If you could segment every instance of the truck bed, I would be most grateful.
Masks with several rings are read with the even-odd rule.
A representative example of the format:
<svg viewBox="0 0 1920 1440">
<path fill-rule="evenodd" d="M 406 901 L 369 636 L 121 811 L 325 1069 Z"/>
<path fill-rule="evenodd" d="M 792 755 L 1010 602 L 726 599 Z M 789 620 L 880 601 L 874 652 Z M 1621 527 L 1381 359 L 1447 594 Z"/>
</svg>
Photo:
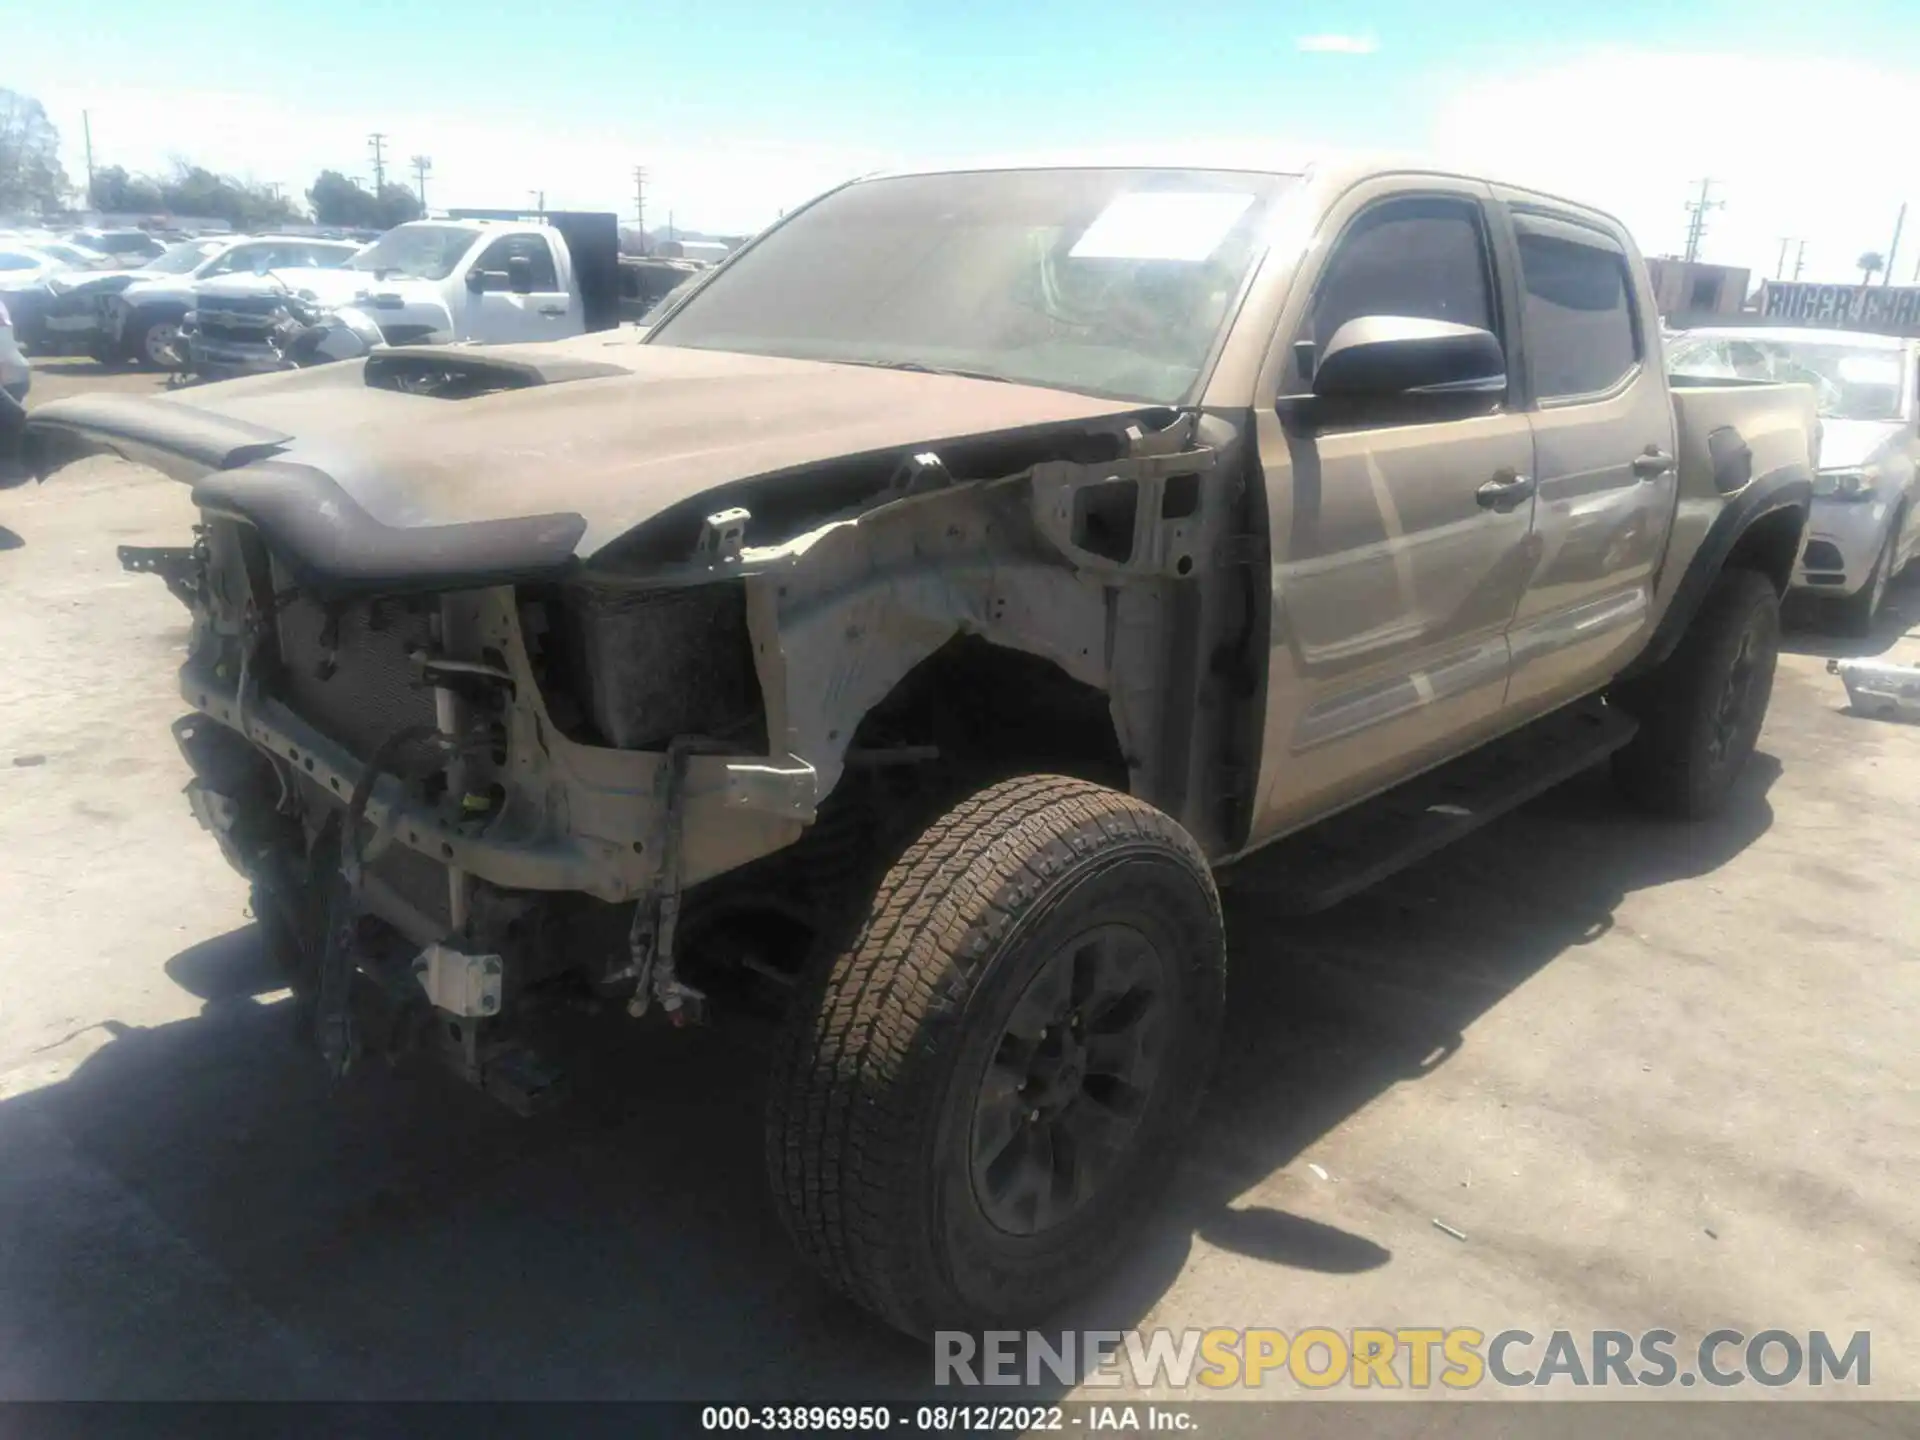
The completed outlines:
<svg viewBox="0 0 1920 1440">
<path fill-rule="evenodd" d="M 1799 470 L 1811 478 L 1818 452 L 1819 428 L 1816 394 L 1810 385 L 1670 375 L 1669 384 L 1675 416 L 1678 481 L 1677 510 L 1656 599 L 1656 609 L 1663 609 L 1717 516 L 1752 480 L 1783 470 Z"/>
</svg>

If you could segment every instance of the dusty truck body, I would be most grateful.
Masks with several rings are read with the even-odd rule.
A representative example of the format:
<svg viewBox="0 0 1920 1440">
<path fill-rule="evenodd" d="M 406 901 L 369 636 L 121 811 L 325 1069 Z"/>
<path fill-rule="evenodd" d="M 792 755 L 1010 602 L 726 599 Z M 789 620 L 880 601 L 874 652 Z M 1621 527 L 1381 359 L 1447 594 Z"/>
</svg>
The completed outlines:
<svg viewBox="0 0 1920 1440">
<path fill-rule="evenodd" d="M 200 817 L 255 887 L 256 908 L 334 1066 L 411 1036 L 509 1100 L 537 1100 L 554 1058 L 536 1048 L 544 1008 L 585 992 L 683 1022 L 724 1001 L 780 1008 L 766 1140 L 776 1205 L 803 1252 L 840 1288 L 908 1330 L 1029 1318 L 1109 1266 L 1199 1098 L 1221 1008 L 1225 950 L 1212 870 L 1268 845 L 1259 882 L 1302 911 L 1327 904 L 1608 755 L 1631 798 L 1684 817 L 1720 804 L 1755 742 L 1771 686 L 1779 600 L 1800 549 L 1811 483 L 1812 394 L 1801 386 L 1667 385 L 1643 266 L 1616 222 L 1569 202 L 1421 169 L 1347 164 L 1299 173 L 1108 168 L 972 171 L 874 178 L 833 191 L 762 235 L 637 332 L 486 351 L 408 350 L 161 399 L 96 396 L 44 406 L 35 424 L 90 436 L 191 483 L 204 522 L 191 549 L 128 552 L 129 567 L 158 571 L 194 610 L 179 732 Z"/>
</svg>

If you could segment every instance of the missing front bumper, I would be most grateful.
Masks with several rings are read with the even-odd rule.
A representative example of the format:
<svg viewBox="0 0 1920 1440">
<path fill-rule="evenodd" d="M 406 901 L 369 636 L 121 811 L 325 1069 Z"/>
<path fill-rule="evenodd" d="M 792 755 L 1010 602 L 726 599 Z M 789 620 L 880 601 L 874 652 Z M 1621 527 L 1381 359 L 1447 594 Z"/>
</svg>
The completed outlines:
<svg viewBox="0 0 1920 1440">
<path fill-rule="evenodd" d="M 680 855 L 680 883 L 687 884 L 790 844 L 815 817 L 817 778 L 812 766 L 795 757 L 687 755 L 677 805 L 669 805 L 665 755 L 604 752 L 610 770 L 603 785 L 588 785 L 576 777 L 562 804 L 566 812 L 594 815 L 601 834 L 508 835 L 410 796 L 402 782 L 383 775 L 373 786 L 364 813 L 378 837 L 507 890 L 579 892 L 616 904 L 651 895 L 659 886 L 661 854 Z M 306 785 L 345 805 L 366 772 L 364 763 L 273 699 L 259 698 L 243 711 L 236 694 L 183 670 L 180 693 L 195 711 L 252 742 Z M 196 801 L 218 822 L 214 801 Z M 670 825 L 676 832 L 674 846 L 666 845 Z"/>
</svg>

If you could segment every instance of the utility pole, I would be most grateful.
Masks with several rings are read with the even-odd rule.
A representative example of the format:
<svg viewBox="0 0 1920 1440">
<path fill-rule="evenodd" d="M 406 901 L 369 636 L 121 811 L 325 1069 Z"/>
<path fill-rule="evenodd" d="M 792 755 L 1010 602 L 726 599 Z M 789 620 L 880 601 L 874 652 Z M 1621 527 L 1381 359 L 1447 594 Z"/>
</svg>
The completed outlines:
<svg viewBox="0 0 1920 1440">
<path fill-rule="evenodd" d="M 528 195 L 534 201 L 535 213 L 543 218 L 545 213 L 544 196 L 544 190 L 528 190 Z"/>
<path fill-rule="evenodd" d="M 667 238 L 670 243 L 674 238 L 674 213 L 670 209 L 668 218 L 667 231 Z"/>
<path fill-rule="evenodd" d="M 87 205 L 90 210 L 94 206 L 93 193 L 94 170 L 90 128 L 90 114 L 83 109 L 83 130 L 87 184 Z"/>
<path fill-rule="evenodd" d="M 387 137 L 383 132 L 373 132 L 368 140 L 372 158 L 374 186 L 376 198 L 384 187 L 385 175 L 384 143 Z"/>
<path fill-rule="evenodd" d="M 1792 241 L 1790 237 L 1782 237 L 1780 243 L 1780 250 L 1776 268 L 1775 279 L 1784 279 L 1787 250 Z"/>
<path fill-rule="evenodd" d="M 1807 243 L 1806 239 L 1799 239 L 1797 243 L 1796 258 L 1792 277 L 1796 282 L 1800 279 L 1804 265 L 1805 248 Z"/>
<path fill-rule="evenodd" d="M 1723 207 L 1724 201 L 1710 201 L 1708 197 L 1713 180 L 1709 178 L 1701 180 L 1699 199 L 1687 202 L 1686 208 L 1690 215 L 1690 219 L 1684 257 L 1685 262 L 1690 264 L 1698 261 L 1700 246 L 1705 232 L 1707 212 Z"/>
<path fill-rule="evenodd" d="M 651 252 L 645 232 L 644 217 L 646 170 L 643 166 L 635 166 L 633 172 L 635 187 L 636 211 L 636 228 L 640 234 L 640 241 L 643 255 Z"/>
<path fill-rule="evenodd" d="M 1886 265 L 1883 271 L 1882 286 L 1890 285 L 1892 273 L 1900 242 L 1908 205 L 1903 201 L 1898 212 L 1892 240 L 1886 258 Z"/>
<path fill-rule="evenodd" d="M 431 158 L 424 155 L 416 155 L 410 160 L 417 178 L 417 192 L 422 214 L 426 214 L 427 206 L 426 179 L 432 168 Z"/>
</svg>

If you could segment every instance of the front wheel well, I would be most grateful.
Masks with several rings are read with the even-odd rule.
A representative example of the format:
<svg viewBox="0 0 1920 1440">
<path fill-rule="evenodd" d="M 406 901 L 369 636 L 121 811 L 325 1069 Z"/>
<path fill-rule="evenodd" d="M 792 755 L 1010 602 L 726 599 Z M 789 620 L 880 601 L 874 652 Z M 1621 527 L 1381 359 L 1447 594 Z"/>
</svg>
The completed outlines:
<svg viewBox="0 0 1920 1440">
<path fill-rule="evenodd" d="M 1741 569 L 1755 571 L 1765 576 L 1778 594 L 1784 596 L 1790 584 L 1805 532 L 1806 512 L 1795 506 L 1776 510 L 1757 519 L 1740 534 L 1723 565 L 1725 570 Z"/>
<path fill-rule="evenodd" d="M 940 766 L 979 785 L 1020 773 L 1060 773 L 1125 791 L 1129 789 L 1129 770 L 1104 692 L 1071 677 L 1051 660 L 960 634 L 916 665 L 860 723 L 851 755 L 883 755 L 888 748 L 922 746 L 938 750 Z"/>
<path fill-rule="evenodd" d="M 1051 660 L 960 634 L 915 665 L 861 721 L 846 753 L 845 770 L 806 831 L 792 846 L 691 888 L 684 902 L 682 933 L 690 964 L 704 972 L 718 951 L 749 950 L 794 973 L 819 944 L 841 942 L 862 914 L 882 874 L 931 821 L 965 797 L 1016 777 L 1046 773 L 1128 792 L 1130 771 L 1104 692 L 1072 677 Z"/>
</svg>

